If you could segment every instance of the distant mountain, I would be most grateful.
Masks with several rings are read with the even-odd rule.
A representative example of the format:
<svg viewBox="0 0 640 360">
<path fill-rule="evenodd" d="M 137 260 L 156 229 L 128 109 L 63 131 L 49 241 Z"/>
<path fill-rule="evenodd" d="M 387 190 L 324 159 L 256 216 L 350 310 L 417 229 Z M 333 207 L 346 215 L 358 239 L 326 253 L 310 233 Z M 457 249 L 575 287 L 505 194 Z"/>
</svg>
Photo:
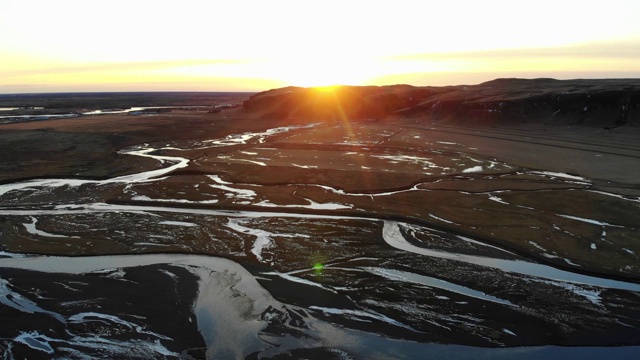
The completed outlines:
<svg viewBox="0 0 640 360">
<path fill-rule="evenodd" d="M 577 125 L 609 127 L 630 126 L 640 126 L 640 79 L 560 80 L 542 78 L 538 79 L 498 79 L 477 85 L 466 85 L 439 87 L 416 87 L 408 85 L 376 86 L 345 86 L 321 88 L 288 87 L 261 92 L 250 97 L 243 105 L 245 114 L 257 118 L 281 118 L 307 120 L 335 120 L 346 119 L 353 120 L 407 118 L 420 122 L 431 122 L 474 125 L 494 125 L 527 122 L 551 125 Z"/>
</svg>

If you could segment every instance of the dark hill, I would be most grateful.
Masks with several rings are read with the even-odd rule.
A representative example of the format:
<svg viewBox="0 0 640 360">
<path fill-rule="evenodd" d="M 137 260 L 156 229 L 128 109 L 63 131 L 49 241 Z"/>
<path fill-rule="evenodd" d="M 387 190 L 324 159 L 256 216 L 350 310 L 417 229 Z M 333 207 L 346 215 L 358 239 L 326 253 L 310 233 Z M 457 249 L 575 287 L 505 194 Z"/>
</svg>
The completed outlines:
<svg viewBox="0 0 640 360">
<path fill-rule="evenodd" d="M 244 113 L 257 118 L 279 118 L 313 120 L 348 120 L 381 119 L 398 116 L 423 121 L 457 124 L 483 125 L 511 124 L 524 122 L 539 123 L 549 125 L 577 125 L 611 127 L 626 126 L 640 126 L 640 79 L 564 80 L 544 79 L 498 79 L 477 85 L 468 85 L 440 87 L 417 87 L 406 85 L 378 86 L 344 86 L 329 88 L 308 88 L 290 87 L 266 91 L 254 95 L 243 103 Z"/>
</svg>

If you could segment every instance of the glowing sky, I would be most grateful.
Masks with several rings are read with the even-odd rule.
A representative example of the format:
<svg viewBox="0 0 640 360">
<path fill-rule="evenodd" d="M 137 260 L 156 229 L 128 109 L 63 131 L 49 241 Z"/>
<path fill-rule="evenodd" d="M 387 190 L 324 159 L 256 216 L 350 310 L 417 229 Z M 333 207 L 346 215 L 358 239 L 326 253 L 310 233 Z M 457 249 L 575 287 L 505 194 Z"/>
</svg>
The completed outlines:
<svg viewBox="0 0 640 360">
<path fill-rule="evenodd" d="M 471 84 L 499 77 L 613 78 L 640 76 L 640 0 L 579 1 L 569 0 L 402 1 L 311 0 L 305 1 L 215 0 L 145 1 L 0 0 L 0 92 L 181 90 L 230 91 L 252 91 L 291 85 L 305 86 L 338 84 L 375 85 L 402 83 L 417 85 Z"/>
</svg>

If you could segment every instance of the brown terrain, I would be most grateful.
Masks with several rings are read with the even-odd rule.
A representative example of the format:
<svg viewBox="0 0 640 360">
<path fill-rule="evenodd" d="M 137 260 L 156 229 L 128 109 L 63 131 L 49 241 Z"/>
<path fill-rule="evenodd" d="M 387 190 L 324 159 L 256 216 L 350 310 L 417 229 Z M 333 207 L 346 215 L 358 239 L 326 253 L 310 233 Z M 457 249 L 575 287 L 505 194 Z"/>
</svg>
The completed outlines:
<svg viewBox="0 0 640 360">
<path fill-rule="evenodd" d="M 256 149 L 256 144 L 241 144 L 230 147 L 183 151 L 192 161 L 186 169 L 177 170 L 173 183 L 194 175 L 217 174 L 235 183 L 269 185 L 268 191 L 284 205 L 297 200 L 290 194 L 304 192 L 319 200 L 333 201 L 338 194 L 327 194 L 319 188 L 303 188 L 310 184 L 320 184 L 353 193 L 381 193 L 418 187 L 430 190 L 421 201 L 412 193 L 400 193 L 371 202 L 365 197 L 348 200 L 358 208 L 386 216 L 404 216 L 448 229 L 452 225 L 435 221 L 429 214 L 452 221 L 458 231 L 504 245 L 525 254 L 536 256 L 528 241 L 543 241 L 575 262 L 585 262 L 590 270 L 624 277 L 640 275 L 633 256 L 623 251 L 617 256 L 594 257 L 590 251 L 566 253 L 558 237 L 567 236 L 541 226 L 535 212 L 569 210 L 577 217 L 590 219 L 592 213 L 601 213 L 605 222 L 624 224 L 634 231 L 640 220 L 637 204 L 630 202 L 621 204 L 599 192 L 609 192 L 632 198 L 639 196 L 640 125 L 640 80 L 579 80 L 575 81 L 501 79 L 473 86 L 417 87 L 403 85 L 383 87 L 291 88 L 271 90 L 251 96 L 240 108 L 213 114 L 202 111 L 177 111 L 149 116 L 110 115 L 18 123 L 3 125 L 0 137 L 6 149 L 0 162 L 0 183 L 26 179 L 66 177 L 100 179 L 136 172 L 154 165 L 155 160 L 118 154 L 118 150 L 141 143 L 161 144 L 222 138 L 230 134 L 264 130 L 275 127 L 320 122 L 319 126 L 273 137 L 268 150 Z M 450 157 L 460 154 L 510 165 L 506 167 L 466 173 L 461 169 L 441 173 L 425 171 L 421 164 L 405 160 L 393 162 L 379 156 L 427 156 L 443 167 L 456 167 Z M 500 210 L 502 204 L 492 201 L 477 204 L 483 211 L 471 208 L 464 192 L 489 193 L 507 192 L 505 202 L 516 201 L 523 205 L 518 209 Z M 559 172 L 589 179 L 588 183 L 564 182 L 562 178 L 539 179 L 520 173 L 525 170 Z M 251 159 L 269 156 L 268 166 L 257 166 Z M 347 157 L 342 155 L 350 150 L 375 156 Z M 545 259 L 561 267 L 572 266 L 560 259 Z M 622 233 L 621 240 L 626 244 L 634 235 Z M 531 213 L 526 207 L 534 203 L 536 210 Z"/>
<path fill-rule="evenodd" d="M 293 87 L 271 90 L 254 95 L 244 103 L 244 108 L 262 118 L 317 119 L 383 119 L 391 116 L 410 117 L 421 120 L 449 124 L 479 126 L 511 126 L 522 123 L 531 123 L 547 125 L 581 125 L 611 128 L 619 126 L 640 126 L 640 79 L 589 80 L 521 79 L 497 79 L 479 85 L 436 87 L 417 87 L 405 85 L 358 87 L 344 86 L 333 89 L 325 88 L 297 88 Z"/>
<path fill-rule="evenodd" d="M 0 193 L 0 250 L 10 254 L 42 254 L 71 256 L 173 253 L 198 254 L 231 259 L 246 268 L 279 302 L 304 308 L 318 318 L 344 327 L 420 343 L 458 344 L 483 347 L 564 345 L 569 346 L 640 345 L 638 291 L 633 288 L 640 283 L 640 80 L 606 80 L 500 79 L 477 85 L 440 87 L 386 86 L 382 87 L 282 88 L 245 96 L 242 106 L 215 112 L 197 108 L 142 115 L 105 115 L 41 121 L 16 122 L 0 125 L 0 184 L 21 189 Z M 598 288 L 594 283 L 560 283 L 564 280 L 484 264 L 484 258 L 542 265 L 552 270 L 625 283 Z M 396 280 L 407 272 L 477 290 L 490 301 L 482 301 L 434 287 Z M 143 181 L 108 182 L 117 177 L 166 167 L 177 158 L 189 159 L 185 166 Z M 21 182 L 46 179 L 100 180 L 94 184 L 21 187 Z M 404 250 L 389 245 L 390 230 L 395 223 L 406 242 Z M 86 205 L 86 212 L 67 214 L 59 210 L 96 203 L 115 209 L 104 213 Z M 397 320 L 391 323 L 353 318 L 358 310 Z M 204 347 L 203 343 L 176 335 L 175 349 Z M 168 160 L 127 154 L 123 151 L 147 147 Z M 332 346 L 324 345 L 309 354 L 298 348 L 287 353 L 322 358 Z M 27 275 L 10 270 L 15 286 L 27 289 Z M 480 320 L 474 326 L 452 319 L 463 313 Z M 302 313 L 285 310 L 288 327 Z M 351 310 L 351 317 L 335 315 L 334 308 Z M 308 285 L 275 274 L 295 274 Z M 366 358 L 372 354 L 351 349 L 347 353 Z M 427 250 L 456 255 L 441 257 L 427 254 Z M 311 268 L 324 263 L 323 276 Z M 261 248 L 258 244 L 265 235 L 271 242 Z M 35 222 L 42 235 L 28 230 Z M 436 299 L 457 300 L 442 305 Z M 165 329 L 168 324 L 155 324 L 152 328 Z M 270 336 L 284 330 L 276 326 Z"/>
</svg>

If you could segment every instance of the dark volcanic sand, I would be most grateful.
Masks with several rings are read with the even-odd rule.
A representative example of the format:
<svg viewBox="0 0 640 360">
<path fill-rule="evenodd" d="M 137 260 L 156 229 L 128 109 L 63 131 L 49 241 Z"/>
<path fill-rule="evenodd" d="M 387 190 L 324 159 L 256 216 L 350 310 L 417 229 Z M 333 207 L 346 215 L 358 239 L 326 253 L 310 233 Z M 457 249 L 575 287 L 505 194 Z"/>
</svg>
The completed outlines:
<svg viewBox="0 0 640 360">
<path fill-rule="evenodd" d="M 18 357 L 81 356 L 120 357 L 349 358 L 439 356 L 462 358 L 469 356 L 543 358 L 551 356 L 632 356 L 634 349 L 610 346 L 638 345 L 640 324 L 638 252 L 640 189 L 640 131 L 630 126 L 607 131 L 600 127 L 527 125 L 491 127 L 446 126 L 409 118 L 372 121 L 328 122 L 305 128 L 300 120 L 256 120 L 243 110 L 230 110 L 215 114 L 190 110 L 143 116 L 105 116 L 0 125 L 0 138 L 5 146 L 0 161 L 0 257 L 0 279 L 1 353 Z M 90 270 L 74 263 L 92 258 L 15 258 L 19 253 L 79 256 L 176 253 L 209 255 L 213 257 L 154 258 L 144 254 L 125 264 L 118 258 L 95 261 Z M 178 158 L 190 160 L 187 165 L 156 175 L 116 178 L 179 164 Z M 152 157 L 125 152 L 148 148 Z M 126 351 L 136 342 L 141 353 Z M 38 183 L 15 183 L 32 178 Z"/>
</svg>

